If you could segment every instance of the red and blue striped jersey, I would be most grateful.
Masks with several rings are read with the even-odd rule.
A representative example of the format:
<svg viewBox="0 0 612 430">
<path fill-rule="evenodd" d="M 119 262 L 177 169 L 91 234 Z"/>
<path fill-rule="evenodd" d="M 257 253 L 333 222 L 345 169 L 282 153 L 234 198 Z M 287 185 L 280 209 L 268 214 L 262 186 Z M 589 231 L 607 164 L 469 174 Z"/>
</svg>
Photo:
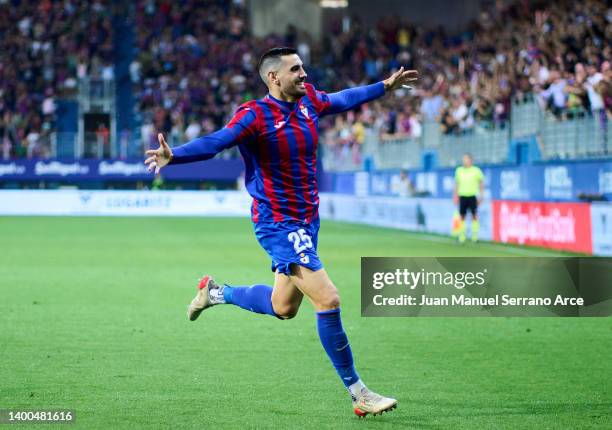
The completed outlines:
<svg viewBox="0 0 612 430">
<path fill-rule="evenodd" d="M 173 149 L 173 164 L 209 159 L 224 149 L 237 145 L 245 163 L 245 179 L 246 189 L 253 198 L 252 219 L 254 223 L 267 222 L 296 221 L 309 223 L 318 217 L 317 151 L 318 139 L 317 124 L 322 116 L 346 111 L 384 94 L 384 84 L 380 82 L 372 85 L 353 88 L 331 94 L 316 90 L 312 85 L 306 83 L 306 95 L 292 103 L 277 100 L 269 94 L 264 98 L 247 102 L 239 107 L 230 121 L 223 129 Z"/>
</svg>

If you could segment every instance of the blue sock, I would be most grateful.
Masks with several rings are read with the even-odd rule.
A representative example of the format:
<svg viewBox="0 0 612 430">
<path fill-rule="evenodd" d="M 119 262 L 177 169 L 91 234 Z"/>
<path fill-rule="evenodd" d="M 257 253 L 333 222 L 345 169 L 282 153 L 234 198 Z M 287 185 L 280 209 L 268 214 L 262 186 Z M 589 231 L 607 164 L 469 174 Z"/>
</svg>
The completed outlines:
<svg viewBox="0 0 612 430">
<path fill-rule="evenodd" d="M 249 311 L 262 314 L 266 314 L 277 317 L 273 309 L 271 299 L 272 287 L 265 285 L 255 285 L 247 287 L 237 287 L 225 286 L 223 290 L 223 294 L 226 304 L 233 304 Z"/>
<path fill-rule="evenodd" d="M 340 308 L 326 311 L 317 312 L 317 326 L 320 339 L 323 346 L 342 381 L 347 388 L 351 385 L 359 381 L 359 377 L 355 370 L 352 353 L 346 334 L 343 329 L 340 316 Z"/>
</svg>

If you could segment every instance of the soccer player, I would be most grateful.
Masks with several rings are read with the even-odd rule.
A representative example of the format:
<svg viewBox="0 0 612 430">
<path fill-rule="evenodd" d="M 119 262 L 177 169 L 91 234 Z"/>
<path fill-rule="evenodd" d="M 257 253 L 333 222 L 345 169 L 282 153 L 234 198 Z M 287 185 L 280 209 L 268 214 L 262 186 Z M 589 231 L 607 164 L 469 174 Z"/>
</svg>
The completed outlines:
<svg viewBox="0 0 612 430">
<path fill-rule="evenodd" d="M 455 185 L 453 199 L 455 204 L 459 204 L 459 212 L 461 220 L 458 230 L 458 238 L 461 243 L 466 242 L 466 226 L 465 220 L 468 210 L 471 214 L 472 219 L 471 234 L 471 238 L 473 242 L 477 242 L 480 225 L 478 218 L 477 209 L 482 200 L 484 192 L 484 176 L 480 168 L 473 165 L 473 160 L 471 155 L 467 153 L 463 157 L 463 165 L 458 167 L 455 172 Z"/>
<path fill-rule="evenodd" d="M 172 149 L 167 145 L 162 134 L 158 135 L 160 145 L 158 149 L 146 151 L 148 169 L 157 171 L 167 164 L 177 164 L 209 159 L 225 149 L 237 144 L 245 163 L 245 182 L 247 190 L 253 198 L 251 212 L 256 238 L 272 260 L 272 270 L 275 274 L 274 286 L 262 285 L 241 286 L 219 285 L 208 274 L 200 280 L 196 296 L 188 307 L 188 318 L 193 321 L 208 307 L 223 304 L 231 304 L 252 312 L 270 315 L 280 319 L 289 319 L 296 316 L 304 295 L 314 304 L 318 332 L 322 345 L 351 396 L 355 413 L 359 416 L 381 413 L 396 408 L 397 400 L 376 394 L 365 386 L 355 370 L 351 349 L 341 322 L 339 294 L 317 254 L 319 224 L 316 161 L 318 139 L 317 124 L 322 116 L 345 112 L 418 79 L 418 72 L 401 68 L 385 80 L 371 85 L 353 88 L 330 94 L 317 90 L 306 82 L 307 75 L 296 49 L 282 47 L 268 50 L 258 62 L 258 72 L 270 91 L 264 98 L 247 102 L 240 106 L 226 126 L 220 130 Z"/>
</svg>

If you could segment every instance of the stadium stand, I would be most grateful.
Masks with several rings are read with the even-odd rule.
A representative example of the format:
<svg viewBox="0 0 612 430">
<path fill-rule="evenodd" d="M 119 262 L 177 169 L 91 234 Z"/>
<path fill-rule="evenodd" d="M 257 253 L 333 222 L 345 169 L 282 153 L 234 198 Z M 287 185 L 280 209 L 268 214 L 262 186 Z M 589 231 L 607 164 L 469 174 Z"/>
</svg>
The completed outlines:
<svg viewBox="0 0 612 430">
<path fill-rule="evenodd" d="M 168 134 L 170 144 L 179 144 L 222 127 L 231 113 L 244 101 L 260 95 L 263 89 L 254 70 L 257 59 L 253 56 L 263 44 L 281 43 L 274 38 L 264 41 L 254 40 L 249 36 L 247 11 L 240 2 L 211 1 L 191 1 L 181 3 L 140 1 L 137 6 L 136 19 L 138 31 L 137 40 L 137 55 L 130 67 L 141 119 L 141 136 L 145 146 L 156 145 L 158 131 Z"/>
<path fill-rule="evenodd" d="M 360 168 L 364 160 L 371 157 L 379 168 L 415 167 L 428 149 L 436 149 L 438 166 L 452 165 L 466 148 L 480 155 L 480 162 L 498 163 L 506 161 L 511 137 L 537 135 L 543 159 L 603 156 L 609 153 L 608 120 L 612 116 L 611 11 L 603 1 L 521 2 L 507 5 L 495 1 L 463 32 L 449 35 L 444 28 L 427 29 L 396 17 L 382 18 L 375 28 L 367 28 L 356 16 L 348 29 L 334 23 L 319 44 L 312 41 L 307 35 L 290 26 L 283 34 L 257 38 L 250 35 L 247 9 L 243 1 L 191 0 L 179 4 L 164 0 L 142 0 L 120 12 L 133 18 L 134 27 L 113 21 L 113 12 L 106 2 L 69 1 L 61 3 L 24 1 L 0 4 L 3 60 L 0 72 L 2 98 L 0 131 L 3 158 L 57 156 L 48 136 L 58 128 L 57 100 L 75 92 L 79 81 L 87 77 L 113 79 L 119 69 L 129 74 L 130 92 L 123 85 L 117 105 L 119 122 L 117 130 L 97 132 L 94 138 L 129 147 L 116 153 L 134 156 L 154 144 L 157 131 L 165 133 L 174 145 L 221 127 L 241 102 L 263 95 L 264 88 L 254 70 L 258 52 L 278 44 L 296 45 L 307 63 L 311 80 L 328 91 L 378 81 L 401 64 L 421 71 L 422 80 L 409 97 L 402 91 L 348 115 L 324 122 L 326 168 L 339 170 Z M 109 156 L 111 151 L 88 152 L 86 156 Z M 113 32 L 117 32 L 123 43 L 113 43 Z M 113 56 L 113 46 L 123 52 Z"/>
<path fill-rule="evenodd" d="M 506 162 L 510 137 L 538 135 L 544 159 L 604 156 L 609 153 L 608 120 L 612 115 L 612 75 L 610 68 L 612 27 L 609 8 L 601 1 L 574 3 L 563 1 L 541 7 L 518 3 L 500 9 L 495 5 L 481 13 L 478 21 L 461 34 L 448 35 L 444 29 L 428 30 L 391 19 L 382 20 L 376 32 L 364 32 L 357 24 L 350 32 L 331 39 L 328 46 L 345 45 L 331 53 L 356 52 L 357 64 L 364 64 L 358 82 L 378 79 L 389 69 L 401 62 L 421 71 L 423 79 L 409 103 L 401 93 L 372 104 L 374 114 L 349 116 L 347 122 L 337 122 L 328 140 L 332 156 L 326 159 L 328 169 L 358 169 L 362 155 L 373 156 L 378 167 L 416 167 L 421 164 L 420 152 L 429 148 L 439 149 L 439 165 L 455 165 L 465 150 L 478 154 L 481 161 L 495 163 Z M 375 130 L 368 139 L 358 138 L 361 122 Z M 373 64 L 371 52 L 381 53 Z M 346 58 L 338 57 L 334 61 L 343 62 Z"/>
<path fill-rule="evenodd" d="M 54 2 L 48 1 L 0 1 L 0 138 L 2 158 L 45 157 L 53 156 L 50 139 L 51 135 L 57 128 L 58 99 L 73 96 L 77 90 L 79 80 L 92 76 L 109 80 L 113 78 L 111 13 L 107 2 L 98 0 L 94 2 L 72 0 Z"/>
</svg>

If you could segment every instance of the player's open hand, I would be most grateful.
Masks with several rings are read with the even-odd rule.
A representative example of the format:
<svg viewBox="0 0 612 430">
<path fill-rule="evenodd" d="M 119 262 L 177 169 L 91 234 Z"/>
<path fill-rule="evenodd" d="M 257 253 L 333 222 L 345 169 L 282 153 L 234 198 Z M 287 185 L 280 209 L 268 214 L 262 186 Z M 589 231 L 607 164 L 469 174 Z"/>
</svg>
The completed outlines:
<svg viewBox="0 0 612 430">
<path fill-rule="evenodd" d="M 171 161 L 172 157 L 172 152 L 165 140 L 162 133 L 158 133 L 158 139 L 161 146 L 157 149 L 152 150 L 148 150 L 144 153 L 147 157 L 144 162 L 147 167 L 147 169 L 150 173 L 153 169 L 155 174 L 159 173 L 160 169 L 165 166 Z"/>
<path fill-rule="evenodd" d="M 394 73 L 388 78 L 383 81 L 385 87 L 385 91 L 391 91 L 396 90 L 413 82 L 417 81 L 419 76 L 418 71 L 414 70 L 404 70 L 403 65 L 399 70 Z"/>
</svg>

